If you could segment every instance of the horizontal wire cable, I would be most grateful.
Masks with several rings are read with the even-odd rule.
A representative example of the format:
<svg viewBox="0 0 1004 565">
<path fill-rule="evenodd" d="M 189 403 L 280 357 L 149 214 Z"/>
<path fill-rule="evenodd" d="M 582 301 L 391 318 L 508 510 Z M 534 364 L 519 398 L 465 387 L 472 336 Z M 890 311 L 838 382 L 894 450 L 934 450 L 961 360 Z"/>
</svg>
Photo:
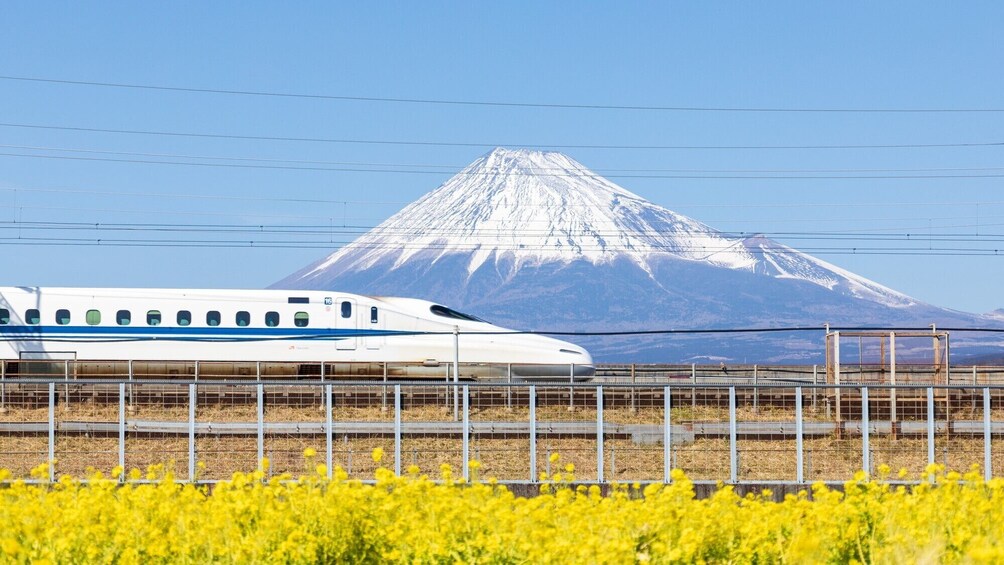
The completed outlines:
<svg viewBox="0 0 1004 565">
<path fill-rule="evenodd" d="M 240 140 L 341 144 L 423 146 L 489 148 L 501 147 L 522 148 L 636 150 L 838 150 L 861 149 L 905 149 L 999 147 L 1004 146 L 1004 141 L 980 142 L 877 144 L 754 145 L 627 145 L 605 144 L 577 144 L 485 142 L 456 142 L 405 140 L 392 140 L 279 136 L 184 132 L 156 130 L 138 130 L 0 122 L 0 127 L 116 134 Z"/>
<path fill-rule="evenodd" d="M 712 180 L 907 180 L 930 179 L 970 179 L 1004 178 L 1004 173 L 965 174 L 858 175 L 701 175 L 616 174 L 612 175 L 585 174 L 579 175 L 555 173 L 510 173 L 510 176 L 607 179 L 614 178 Z M 496 172 L 464 171 L 455 173 L 436 171 L 337 167 L 264 165 L 260 164 L 225 163 L 211 163 L 138 159 L 124 159 L 59 155 L 41 155 L 0 152 L 0 156 L 59 160 L 191 166 L 200 167 L 313 171 L 368 173 L 453 175 L 490 177 L 497 176 Z"/>
<path fill-rule="evenodd" d="M 5 75 L 0 75 L 0 80 L 125 89 L 264 97 L 305 99 L 439 105 L 530 108 L 596 110 L 695 112 L 791 113 L 986 113 L 1004 113 L 1004 109 L 988 108 L 818 108 L 679 106 L 586 104 L 497 101 L 398 97 L 355 96 L 251 90 L 221 89 L 146 84 L 75 80 Z"/>
</svg>

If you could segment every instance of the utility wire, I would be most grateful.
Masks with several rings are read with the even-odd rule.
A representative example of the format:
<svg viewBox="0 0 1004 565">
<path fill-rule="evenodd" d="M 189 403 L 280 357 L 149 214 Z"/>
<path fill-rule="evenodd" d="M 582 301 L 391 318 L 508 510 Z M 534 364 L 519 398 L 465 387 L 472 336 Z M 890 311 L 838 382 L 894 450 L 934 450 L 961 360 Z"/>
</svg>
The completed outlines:
<svg viewBox="0 0 1004 565">
<path fill-rule="evenodd" d="M 622 178 L 712 180 L 887 180 L 904 179 L 908 180 L 929 179 L 1004 178 L 1004 173 L 956 174 L 919 174 L 875 175 L 856 174 L 840 175 L 755 175 L 737 174 L 733 175 L 637 174 L 619 174 L 603 176 L 596 174 L 584 174 L 580 175 L 557 173 L 545 173 L 539 174 L 529 173 L 508 173 L 513 176 L 573 178 Z M 232 163 L 208 163 L 188 161 L 171 161 L 144 159 L 134 159 L 56 155 L 43 155 L 0 152 L 0 156 L 57 160 L 191 166 L 200 167 L 313 171 L 370 173 L 454 175 L 469 176 L 497 176 L 494 172 L 462 171 L 455 173 L 438 171 L 341 167 L 296 166 Z"/>
<path fill-rule="evenodd" d="M 832 169 L 673 169 L 665 168 L 655 169 L 621 168 L 571 169 L 563 167 L 534 167 L 515 172 L 493 170 L 489 173 L 463 173 L 467 166 L 432 164 L 309 160 L 230 156 L 119 151 L 78 148 L 0 144 L 0 148 L 39 151 L 78 153 L 138 157 L 210 160 L 215 161 L 236 161 L 258 163 L 274 163 L 300 165 L 324 165 L 439 169 L 435 173 L 458 174 L 486 174 L 508 176 L 560 176 L 594 178 L 600 173 L 691 173 L 698 174 L 727 173 L 776 174 L 875 173 L 974 172 L 1004 171 L 1004 167 L 948 167 L 926 168 L 854 168 Z M 548 173 L 559 170 L 558 174 Z M 536 171 L 545 171 L 541 175 Z"/>
<path fill-rule="evenodd" d="M 220 89 L 129 83 L 74 80 L 6 75 L 0 76 L 1 80 L 109 88 L 191 93 L 322 100 L 438 105 L 592 110 L 695 112 L 791 113 L 863 113 L 867 114 L 886 113 L 1004 113 L 1004 109 L 988 108 L 843 108 L 833 107 L 819 108 L 681 106 L 630 105 L 583 104 L 469 100 L 399 97 L 354 96 L 251 90 Z"/>
<path fill-rule="evenodd" d="M 498 147 L 563 149 L 647 150 L 836 150 L 861 149 L 963 148 L 1004 146 L 1004 141 L 943 143 L 867 144 L 818 144 L 796 145 L 646 145 L 515 143 L 454 142 L 407 140 L 393 140 L 247 135 L 153 130 L 137 130 L 49 125 L 3 122 L 0 127 L 116 134 L 240 140 L 317 143 L 457 147 L 491 148 Z"/>
</svg>

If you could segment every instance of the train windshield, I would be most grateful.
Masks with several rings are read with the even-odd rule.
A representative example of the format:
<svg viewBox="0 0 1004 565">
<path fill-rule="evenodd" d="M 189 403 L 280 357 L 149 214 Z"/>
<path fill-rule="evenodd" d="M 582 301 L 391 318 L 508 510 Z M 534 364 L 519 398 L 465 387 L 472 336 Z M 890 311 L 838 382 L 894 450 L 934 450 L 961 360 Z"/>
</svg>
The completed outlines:
<svg viewBox="0 0 1004 565">
<path fill-rule="evenodd" d="M 430 309 L 432 313 L 438 316 L 443 317 L 468 321 L 487 323 L 483 320 L 472 315 L 462 313 L 440 305 L 433 305 Z"/>
</svg>

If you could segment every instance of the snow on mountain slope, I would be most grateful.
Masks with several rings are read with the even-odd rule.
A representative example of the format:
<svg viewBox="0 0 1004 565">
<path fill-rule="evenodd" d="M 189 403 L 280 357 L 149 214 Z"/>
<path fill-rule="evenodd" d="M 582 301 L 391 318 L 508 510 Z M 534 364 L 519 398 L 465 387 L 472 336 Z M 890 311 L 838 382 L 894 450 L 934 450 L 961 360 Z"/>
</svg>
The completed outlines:
<svg viewBox="0 0 1004 565">
<path fill-rule="evenodd" d="M 522 269 L 553 263 L 567 264 L 583 261 L 599 266 L 627 259 L 652 276 L 655 260 L 671 258 L 781 279 L 802 280 L 845 295 L 895 307 L 908 307 L 918 303 L 909 297 L 759 235 L 748 238 L 725 235 L 700 222 L 654 204 L 609 181 L 562 153 L 498 148 L 481 157 L 452 178 L 353 242 L 313 265 L 277 283 L 276 287 L 322 288 L 332 281 L 332 275 L 364 271 L 380 265 L 383 270 L 396 270 L 414 260 L 433 265 L 447 257 L 463 256 L 467 279 L 487 263 L 507 279 Z"/>
</svg>

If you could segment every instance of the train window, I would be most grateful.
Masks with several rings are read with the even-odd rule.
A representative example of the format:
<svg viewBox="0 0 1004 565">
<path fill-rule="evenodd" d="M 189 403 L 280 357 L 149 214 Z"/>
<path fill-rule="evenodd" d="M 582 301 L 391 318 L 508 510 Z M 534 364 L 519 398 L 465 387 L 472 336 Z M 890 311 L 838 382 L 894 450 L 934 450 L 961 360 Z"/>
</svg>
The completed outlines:
<svg viewBox="0 0 1004 565">
<path fill-rule="evenodd" d="M 68 325 L 70 322 L 70 318 L 71 318 L 69 310 L 65 309 L 57 309 L 55 318 L 57 325 Z"/>
<path fill-rule="evenodd" d="M 116 321 L 118 325 L 130 325 L 131 321 L 131 312 L 128 310 L 119 310 L 116 315 Z"/>
<path fill-rule="evenodd" d="M 462 313 L 440 305 L 434 305 L 430 307 L 430 311 L 434 314 L 438 316 L 462 320 L 479 322 L 483 322 L 485 321 L 471 315 Z"/>
<path fill-rule="evenodd" d="M 88 325 L 97 325 L 101 323 L 101 314 L 99 310 L 92 309 L 87 311 L 85 316 L 85 320 Z"/>
<path fill-rule="evenodd" d="M 265 314 L 265 325 L 269 327 L 275 327 L 279 325 L 280 320 L 280 316 L 278 312 L 270 311 Z"/>
<path fill-rule="evenodd" d="M 177 312 L 176 320 L 178 326 L 190 326 L 192 319 L 191 312 L 186 310 L 182 310 Z"/>
<path fill-rule="evenodd" d="M 348 301 L 343 301 L 340 306 L 341 314 L 341 318 L 350 318 L 352 314 L 352 303 Z"/>
<path fill-rule="evenodd" d="M 148 310 L 146 318 L 147 324 L 153 326 L 161 324 L 162 318 L 161 312 L 156 310 Z"/>
<path fill-rule="evenodd" d="M 0 325 L 6 325 L 10 323 L 10 311 L 7 309 L 0 309 Z"/>
<path fill-rule="evenodd" d="M 221 321 L 221 315 L 219 311 L 208 311 L 206 317 L 206 324 L 212 327 L 219 326 Z"/>
<path fill-rule="evenodd" d="M 296 312 L 294 316 L 294 325 L 297 327 L 307 327 L 309 323 L 309 313 L 300 311 L 302 312 Z"/>
<path fill-rule="evenodd" d="M 236 314 L 235 320 L 237 327 L 247 327 L 250 323 L 251 317 L 248 311 L 238 311 Z"/>
<path fill-rule="evenodd" d="M 288 303 L 293 304 L 305 304 L 309 303 L 309 297 L 288 297 Z"/>
<path fill-rule="evenodd" d="M 27 324 L 36 325 L 40 323 L 40 313 L 38 309 L 28 309 L 26 312 L 25 320 Z"/>
<path fill-rule="evenodd" d="M 370 312 L 370 319 L 371 323 L 377 323 L 378 321 L 378 308 L 376 307 L 371 307 Z"/>
</svg>

